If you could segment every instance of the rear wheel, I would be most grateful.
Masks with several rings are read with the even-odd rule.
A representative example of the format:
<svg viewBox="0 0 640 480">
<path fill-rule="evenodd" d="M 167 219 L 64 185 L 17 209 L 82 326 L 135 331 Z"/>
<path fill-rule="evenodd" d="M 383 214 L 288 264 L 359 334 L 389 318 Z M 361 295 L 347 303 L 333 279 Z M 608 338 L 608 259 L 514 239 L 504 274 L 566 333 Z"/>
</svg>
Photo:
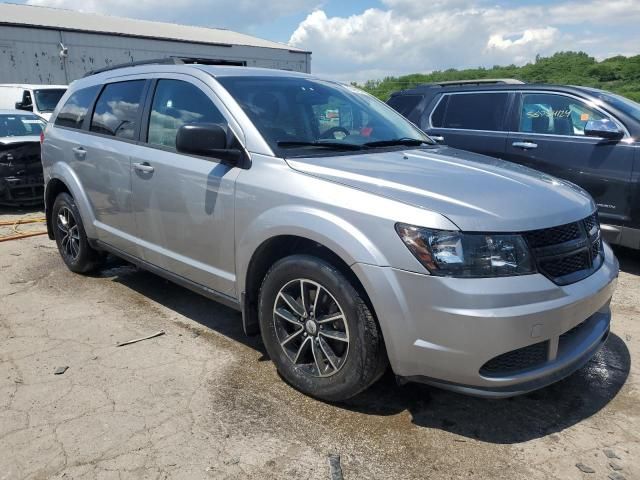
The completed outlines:
<svg viewBox="0 0 640 480">
<path fill-rule="evenodd" d="M 52 209 L 52 223 L 57 246 L 63 260 L 69 269 L 76 273 L 86 273 L 96 268 L 100 265 L 102 258 L 101 254 L 89 245 L 79 212 L 73 198 L 67 193 L 62 193 L 57 196 Z"/>
<path fill-rule="evenodd" d="M 357 291 L 342 273 L 332 265 L 316 257 L 305 255 L 294 255 L 278 261 L 267 274 L 262 284 L 260 296 L 260 321 L 263 340 L 269 354 L 282 376 L 293 386 L 306 394 L 329 401 L 345 400 L 364 390 L 381 376 L 387 365 L 387 358 L 381 335 L 372 313 Z"/>
</svg>

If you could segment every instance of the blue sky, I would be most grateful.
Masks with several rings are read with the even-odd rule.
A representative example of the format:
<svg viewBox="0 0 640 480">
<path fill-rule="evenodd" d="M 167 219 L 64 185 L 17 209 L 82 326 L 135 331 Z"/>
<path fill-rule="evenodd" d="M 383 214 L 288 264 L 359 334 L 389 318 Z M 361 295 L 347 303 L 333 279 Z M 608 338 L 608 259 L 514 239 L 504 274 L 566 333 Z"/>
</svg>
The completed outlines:
<svg viewBox="0 0 640 480">
<path fill-rule="evenodd" d="M 152 20 L 226 28 L 289 44 L 313 52 L 312 72 L 347 81 L 362 81 L 387 76 L 444 69 L 526 63 L 533 60 L 537 54 L 548 55 L 561 50 L 582 50 L 598 58 L 616 55 L 636 55 L 640 53 L 640 0 L 313 0 L 148 0 L 21 0 L 26 3 Z"/>
</svg>

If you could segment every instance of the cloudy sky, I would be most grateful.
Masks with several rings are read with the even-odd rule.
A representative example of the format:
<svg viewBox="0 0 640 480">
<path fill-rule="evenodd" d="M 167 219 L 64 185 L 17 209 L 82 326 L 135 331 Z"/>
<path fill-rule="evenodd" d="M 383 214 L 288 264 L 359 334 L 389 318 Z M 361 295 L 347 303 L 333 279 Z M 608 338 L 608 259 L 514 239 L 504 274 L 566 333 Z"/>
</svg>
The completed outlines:
<svg viewBox="0 0 640 480">
<path fill-rule="evenodd" d="M 620 54 L 633 55 L 640 53 L 640 0 L 320 0 L 25 0 L 28 4 L 51 6 L 137 18 L 216 27 L 225 27 L 313 51 L 312 72 L 342 80 L 358 81 L 408 73 L 426 72 L 438 69 L 525 63 L 534 59 L 536 54 L 546 55 L 561 50 L 583 50 L 599 58 Z"/>
</svg>

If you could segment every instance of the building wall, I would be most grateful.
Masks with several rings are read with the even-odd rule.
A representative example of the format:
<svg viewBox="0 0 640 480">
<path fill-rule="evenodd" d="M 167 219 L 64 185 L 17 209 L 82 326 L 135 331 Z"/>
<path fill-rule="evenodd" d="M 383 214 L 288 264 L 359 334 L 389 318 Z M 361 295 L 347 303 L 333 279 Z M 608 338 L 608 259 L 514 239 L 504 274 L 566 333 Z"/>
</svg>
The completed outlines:
<svg viewBox="0 0 640 480">
<path fill-rule="evenodd" d="M 310 54 L 278 49 L 234 45 L 229 47 L 172 41 L 68 31 L 31 27 L 0 26 L 0 83 L 66 84 L 83 76 L 86 72 L 112 65 L 171 56 L 199 57 L 224 60 L 245 61 L 248 66 L 252 66 L 283 69 L 310 73 Z M 60 56 L 61 42 L 67 50 L 67 57 Z"/>
</svg>

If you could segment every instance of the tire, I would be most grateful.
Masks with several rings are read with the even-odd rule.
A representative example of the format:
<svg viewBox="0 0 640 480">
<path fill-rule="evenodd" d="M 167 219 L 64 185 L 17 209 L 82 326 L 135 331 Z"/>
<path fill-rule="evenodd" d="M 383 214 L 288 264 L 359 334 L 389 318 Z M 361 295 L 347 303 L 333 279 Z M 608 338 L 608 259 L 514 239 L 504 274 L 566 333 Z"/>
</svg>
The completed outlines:
<svg viewBox="0 0 640 480">
<path fill-rule="evenodd" d="M 73 198 L 67 193 L 61 193 L 55 199 L 52 210 L 52 224 L 56 243 L 61 256 L 68 269 L 76 273 L 87 273 L 97 268 L 102 262 L 103 256 L 89 245 L 80 214 Z"/>
<path fill-rule="evenodd" d="M 378 326 L 370 310 L 356 289 L 338 269 L 326 261 L 310 255 L 293 255 L 277 261 L 265 276 L 260 290 L 259 315 L 262 338 L 268 353 L 282 377 L 295 388 L 309 396 L 328 401 L 344 401 L 363 391 L 381 377 L 388 365 L 385 346 Z M 301 302 L 303 290 L 305 296 L 304 309 Z M 316 292 L 320 292 L 316 303 Z"/>
</svg>

